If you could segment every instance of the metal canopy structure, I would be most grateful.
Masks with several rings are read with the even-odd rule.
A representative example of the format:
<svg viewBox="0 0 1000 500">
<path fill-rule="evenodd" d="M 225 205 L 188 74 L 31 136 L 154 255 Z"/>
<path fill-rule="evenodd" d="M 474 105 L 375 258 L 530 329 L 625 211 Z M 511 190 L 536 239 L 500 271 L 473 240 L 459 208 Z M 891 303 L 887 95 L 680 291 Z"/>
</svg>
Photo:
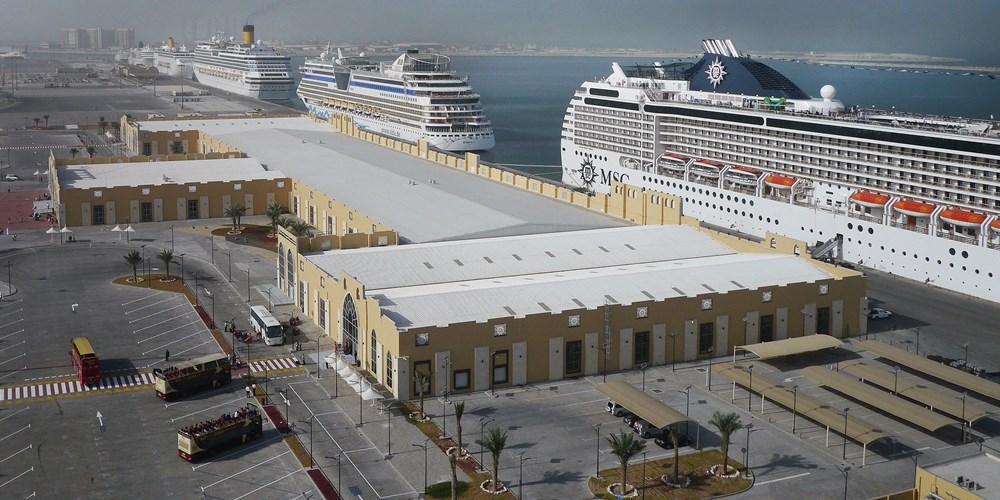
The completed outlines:
<svg viewBox="0 0 1000 500">
<path fill-rule="evenodd" d="M 662 429 L 681 422 L 689 421 L 688 417 L 645 393 L 638 390 L 625 381 L 615 381 L 598 385 L 597 390 L 615 402 L 623 406 L 629 411 L 658 428 Z"/>
<path fill-rule="evenodd" d="M 728 364 L 717 365 L 712 369 L 716 372 L 729 378 L 736 384 L 740 385 L 760 394 L 774 402 L 790 409 L 794 408 L 797 413 L 832 430 L 841 434 L 845 434 L 845 421 L 843 412 L 828 406 L 817 400 L 802 393 L 794 394 L 792 390 L 758 375 L 754 377 L 750 389 L 750 373 L 740 365 Z M 875 441 L 891 437 L 888 433 L 859 418 L 848 415 L 846 433 L 848 438 L 865 446 Z"/>
<path fill-rule="evenodd" d="M 968 398 L 963 404 L 963 398 L 950 393 L 942 387 L 930 387 L 927 382 L 902 372 L 895 373 L 882 367 L 861 363 L 842 365 L 840 370 L 867 382 L 928 406 L 932 410 L 936 409 L 945 414 L 964 420 L 971 425 L 977 420 L 992 415 L 1000 414 L 999 410 L 978 400 Z"/>
<path fill-rule="evenodd" d="M 818 366 L 812 366 L 801 370 L 807 377 L 821 385 L 839 392 L 862 403 L 874 407 L 902 420 L 932 432 L 936 432 L 945 427 L 956 424 L 953 420 L 926 408 L 890 394 L 871 385 L 866 384 L 849 375 Z"/>
<path fill-rule="evenodd" d="M 988 380 L 957 369 L 902 350 L 878 341 L 862 341 L 858 344 L 866 350 L 880 357 L 888 359 L 896 363 L 975 393 L 1000 401 L 1000 384 L 995 383 Z"/>
<path fill-rule="evenodd" d="M 734 347 L 733 360 L 735 364 L 736 351 L 740 350 L 753 353 L 761 360 L 794 355 L 834 348 L 841 347 L 843 343 L 838 339 L 828 335 L 817 334 L 774 341 Z"/>
</svg>

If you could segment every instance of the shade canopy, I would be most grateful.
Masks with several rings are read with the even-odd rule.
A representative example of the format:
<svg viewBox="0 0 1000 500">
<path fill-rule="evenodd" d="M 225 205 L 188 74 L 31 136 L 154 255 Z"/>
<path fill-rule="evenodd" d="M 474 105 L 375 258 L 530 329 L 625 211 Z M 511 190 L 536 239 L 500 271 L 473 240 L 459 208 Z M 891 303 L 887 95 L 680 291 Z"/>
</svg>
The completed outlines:
<svg viewBox="0 0 1000 500">
<path fill-rule="evenodd" d="M 615 381 L 597 385 L 597 390 L 629 411 L 658 428 L 662 429 L 677 423 L 690 420 L 686 416 L 645 393 L 638 390 L 625 381 Z"/>
<path fill-rule="evenodd" d="M 811 352 L 843 346 L 842 342 L 838 339 L 828 335 L 817 334 L 749 345 L 738 346 L 736 350 L 750 351 L 762 360 Z"/>
<path fill-rule="evenodd" d="M 859 343 L 862 348 L 880 357 L 888 359 L 896 363 L 975 393 L 1000 401 L 1000 385 L 991 381 L 935 361 L 905 351 L 878 341 L 863 341 Z"/>
</svg>

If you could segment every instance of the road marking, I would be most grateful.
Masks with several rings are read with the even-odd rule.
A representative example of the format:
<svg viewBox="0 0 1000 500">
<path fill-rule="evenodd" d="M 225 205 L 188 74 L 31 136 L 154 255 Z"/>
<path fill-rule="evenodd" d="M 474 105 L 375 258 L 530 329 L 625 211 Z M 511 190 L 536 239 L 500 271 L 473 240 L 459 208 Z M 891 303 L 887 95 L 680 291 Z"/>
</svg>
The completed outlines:
<svg viewBox="0 0 1000 500">
<path fill-rule="evenodd" d="M 24 344 L 26 344 L 26 340 L 23 340 L 17 343 L 13 344 L 12 344 L 3 348 L 0 348 L 0 352 L 2 352 L 10 348 Z"/>
<path fill-rule="evenodd" d="M 181 315 L 169 318 L 165 320 L 138 329 L 133 331 L 133 333 L 137 333 L 144 330 L 166 323 L 179 318 L 195 312 L 196 311 L 192 310 Z"/>
<path fill-rule="evenodd" d="M 8 334 L 1 337 L 0 336 L 0 340 L 2 340 L 14 335 L 21 333 L 22 333 L 26 330 L 23 329 L 19 329 L 21 330 L 18 330 Z"/>
<path fill-rule="evenodd" d="M 20 308 L 8 312 L 0 313 L 0 317 L 16 313 L 17 312 L 21 312 L 25 309 L 22 308 Z"/>
<path fill-rule="evenodd" d="M 156 381 L 150 373 L 135 373 L 116 376 L 106 376 L 97 387 L 84 386 L 78 380 L 56 381 L 30 385 L 0 388 L 0 402 L 13 402 L 18 400 L 37 399 L 62 399 L 75 394 L 91 392 L 115 392 L 139 390 L 147 388 Z"/>
<path fill-rule="evenodd" d="M 301 468 L 292 471 L 285 475 L 271 482 L 261 486 L 245 494 L 235 498 L 234 500 L 240 500 L 257 492 L 278 482 L 283 480 L 288 477 L 306 469 Z"/>
<path fill-rule="evenodd" d="M 187 304 L 187 302 L 185 302 L 169 308 L 163 309 L 151 314 L 129 321 L 129 324 L 135 323 L 163 313 L 183 306 Z"/>
<path fill-rule="evenodd" d="M 140 344 L 178 330 L 197 323 L 201 322 L 200 317 L 190 322 L 176 327 L 152 336 L 145 338 L 136 342 Z"/>
<path fill-rule="evenodd" d="M 292 452 L 290 450 L 260 462 L 242 470 L 208 485 L 202 487 L 203 491 L 230 479 L 236 476 L 249 471 L 255 468 L 265 464 L 271 461 L 280 458 Z"/>
<path fill-rule="evenodd" d="M 5 328 L 14 324 L 25 321 L 24 320 L 24 318 L 20 318 L 14 321 L 1 325 L 0 324 L 0 328 Z"/>
<path fill-rule="evenodd" d="M 14 453 L 3 459 L 0 459 L 0 463 L 4 462 L 25 451 L 28 450 L 32 449 L 33 445 L 29 443 L 29 445 L 22 449 Z"/>
<path fill-rule="evenodd" d="M 276 371 L 294 368 L 298 366 L 292 357 L 285 358 L 262 360 L 255 361 L 250 363 L 250 368 L 252 372 L 265 372 Z"/>
<path fill-rule="evenodd" d="M 164 294 L 166 292 L 157 292 L 150 295 L 143 297 L 124 303 L 122 303 L 122 307 L 126 306 L 133 303 L 141 301 Z M 128 314 L 128 312 L 125 313 Z"/>
<path fill-rule="evenodd" d="M 186 418 L 216 408 L 232 404 L 238 401 L 242 401 L 248 399 L 244 396 L 243 396 L 215 405 L 205 408 L 201 410 L 189 413 L 175 418 L 171 418 L 171 422 Z"/>
<path fill-rule="evenodd" d="M 1 488 L 14 481 L 21 477 L 30 472 L 33 472 L 34 469 L 33 466 L 28 469 L 20 474 L 8 480 L 1 484 L 0 483 L 0 488 Z"/>
<path fill-rule="evenodd" d="M 807 476 L 811 474 L 810 472 L 806 472 L 798 474 L 784 477 L 755 483 L 755 486 L 759 486 L 778 482 L 797 478 Z"/>
<path fill-rule="evenodd" d="M 248 446 L 238 448 L 225 454 L 213 457 L 213 461 L 208 461 L 192 467 L 192 471 L 196 471 L 204 467 L 218 463 L 220 461 L 238 453 L 246 453 L 260 449 L 283 440 L 284 436 L 280 434 L 264 439 L 258 439 L 252 444 Z"/>
<path fill-rule="evenodd" d="M 26 355 L 26 353 L 21 353 L 23 354 L 14 357 L 2 362 L 0 362 L 0 365 L 3 365 L 17 359 L 21 357 L 25 357 Z"/>
<path fill-rule="evenodd" d="M 16 431 L 13 432 L 1 438 L 0 437 L 0 441 L 3 441 L 27 429 L 31 429 L 31 424 L 26 424 L 26 425 Z"/>
<path fill-rule="evenodd" d="M 0 419 L 0 423 L 1 422 L 18 414 L 29 409 L 30 409 L 30 405 L 20 409 L 16 411 L 15 411 L 9 415 L 5 416 L 4 418 Z"/>
<path fill-rule="evenodd" d="M 150 353 L 160 350 L 169 346 L 177 343 L 194 336 L 203 334 L 203 331 L 198 331 L 194 333 L 177 339 L 166 344 L 160 346 L 149 351 L 143 352 L 142 355 L 144 356 Z"/>
</svg>

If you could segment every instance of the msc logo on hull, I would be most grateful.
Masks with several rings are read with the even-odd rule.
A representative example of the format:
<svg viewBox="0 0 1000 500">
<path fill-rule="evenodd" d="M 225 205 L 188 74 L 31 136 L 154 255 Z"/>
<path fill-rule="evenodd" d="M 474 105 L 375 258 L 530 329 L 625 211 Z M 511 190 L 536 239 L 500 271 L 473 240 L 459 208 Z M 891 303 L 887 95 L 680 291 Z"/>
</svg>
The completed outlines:
<svg viewBox="0 0 1000 500">
<path fill-rule="evenodd" d="M 594 167 L 592 159 L 585 159 L 580 163 L 580 168 L 573 171 L 579 179 L 582 187 L 592 192 L 595 184 L 598 184 L 610 186 L 613 181 L 626 182 L 629 178 L 628 174 L 607 170 L 602 168 Z"/>
</svg>

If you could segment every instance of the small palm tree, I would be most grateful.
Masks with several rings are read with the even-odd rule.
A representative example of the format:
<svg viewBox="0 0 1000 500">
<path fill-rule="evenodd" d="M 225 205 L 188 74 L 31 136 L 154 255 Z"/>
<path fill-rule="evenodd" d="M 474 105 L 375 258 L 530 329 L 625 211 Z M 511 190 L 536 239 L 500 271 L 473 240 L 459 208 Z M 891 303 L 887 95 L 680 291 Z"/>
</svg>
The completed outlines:
<svg viewBox="0 0 1000 500">
<path fill-rule="evenodd" d="M 172 251 L 164 249 L 158 254 L 157 258 L 163 262 L 166 270 L 166 279 L 169 280 L 170 278 L 170 265 L 174 259 Z"/>
<path fill-rule="evenodd" d="M 272 236 L 276 237 L 277 233 L 277 228 L 281 221 L 282 217 L 288 211 L 277 202 L 273 202 L 268 205 L 265 213 L 270 219 L 272 227 Z"/>
<path fill-rule="evenodd" d="M 34 118 L 33 119 L 34 122 L 35 124 L 36 129 L 41 121 L 41 119 L 36 117 Z"/>
<path fill-rule="evenodd" d="M 721 413 L 717 411 L 712 416 L 709 423 L 719 431 L 721 439 L 721 450 L 724 458 L 722 474 L 726 474 L 728 470 L 728 451 L 731 434 L 744 427 L 738 414 L 734 413 Z"/>
<path fill-rule="evenodd" d="M 288 228 L 295 236 L 300 237 L 311 237 L 313 228 L 314 227 L 305 222 L 296 220 L 289 223 Z"/>
<path fill-rule="evenodd" d="M 142 263 L 143 259 L 139 251 L 135 250 L 132 250 L 123 257 L 132 268 L 133 274 L 133 282 L 138 282 L 137 271 L 138 266 Z"/>
<path fill-rule="evenodd" d="M 457 458 L 455 454 L 450 454 L 448 458 L 451 474 L 451 500 L 457 500 L 457 486 L 458 482 L 457 477 Z"/>
<path fill-rule="evenodd" d="M 498 475 L 499 467 L 499 460 L 502 452 L 506 447 L 508 435 L 506 431 L 503 431 L 497 427 L 492 427 L 486 434 L 483 446 L 490 452 L 493 462 L 493 477 L 492 488 L 493 492 L 499 492 L 501 485 Z"/>
<path fill-rule="evenodd" d="M 419 409 L 419 416 L 422 421 L 425 417 L 424 407 L 425 387 L 429 381 L 429 376 L 422 372 L 417 372 L 418 387 Z"/>
<path fill-rule="evenodd" d="M 48 124 L 50 116 L 51 115 L 46 114 L 41 117 L 44 119 L 45 127 L 48 128 Z"/>
<path fill-rule="evenodd" d="M 671 429 L 670 434 L 671 441 L 674 449 L 674 480 L 675 484 L 679 482 L 679 437 L 678 433 L 676 429 Z"/>
<path fill-rule="evenodd" d="M 74 147 L 70 149 L 70 152 L 73 158 L 76 158 L 80 151 L 78 148 Z"/>
<path fill-rule="evenodd" d="M 241 217 L 245 215 L 247 210 L 243 205 L 238 204 L 234 204 L 227 207 L 224 211 L 224 215 L 232 219 L 233 225 L 233 231 L 239 231 L 240 225 L 240 221 Z"/>
<path fill-rule="evenodd" d="M 456 431 L 457 447 L 456 456 L 461 456 L 463 452 L 462 424 L 461 422 L 465 409 L 465 401 L 454 404 L 454 412 L 456 421 L 457 433 Z"/>
<path fill-rule="evenodd" d="M 612 434 L 606 439 L 612 448 L 612 452 L 619 460 L 621 467 L 621 488 L 618 492 L 623 495 L 627 493 L 629 487 L 627 479 L 627 473 L 629 462 L 637 455 L 643 452 L 646 446 L 645 442 L 636 438 L 634 434 L 621 431 L 618 435 Z"/>
</svg>

